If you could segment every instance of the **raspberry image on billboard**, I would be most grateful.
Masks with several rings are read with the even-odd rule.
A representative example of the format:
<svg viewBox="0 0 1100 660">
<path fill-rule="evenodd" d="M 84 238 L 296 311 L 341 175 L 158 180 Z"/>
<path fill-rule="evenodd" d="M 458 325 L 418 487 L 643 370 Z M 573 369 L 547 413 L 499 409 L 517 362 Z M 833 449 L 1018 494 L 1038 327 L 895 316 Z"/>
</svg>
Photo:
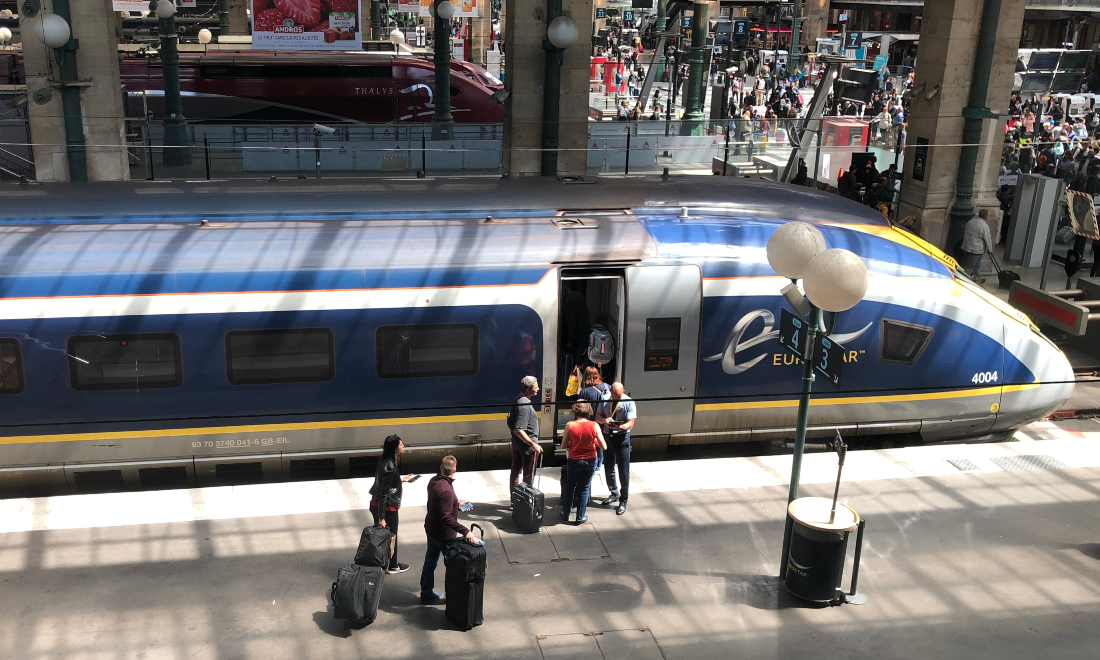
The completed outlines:
<svg viewBox="0 0 1100 660">
<path fill-rule="evenodd" d="M 252 0 L 254 22 L 252 46 L 254 50 L 359 50 L 362 46 L 362 38 L 359 31 L 361 7 L 361 0 Z"/>
</svg>

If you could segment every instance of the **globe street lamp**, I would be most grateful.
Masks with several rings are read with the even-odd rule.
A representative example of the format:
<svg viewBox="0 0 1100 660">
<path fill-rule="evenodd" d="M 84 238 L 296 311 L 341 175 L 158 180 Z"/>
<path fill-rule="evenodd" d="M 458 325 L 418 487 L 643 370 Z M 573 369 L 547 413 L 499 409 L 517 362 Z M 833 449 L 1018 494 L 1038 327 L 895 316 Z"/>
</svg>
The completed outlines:
<svg viewBox="0 0 1100 660">
<path fill-rule="evenodd" d="M 450 107 L 450 71 L 451 49 L 451 19 L 455 13 L 455 6 L 448 0 L 435 0 L 434 49 L 435 77 L 435 109 L 432 121 L 432 141 L 444 141 L 453 139 L 453 118 Z"/>
<path fill-rule="evenodd" d="M 865 296 L 868 285 L 867 267 L 857 255 L 845 249 L 827 249 L 824 238 L 815 226 L 800 222 L 788 222 L 777 229 L 769 239 L 766 250 L 769 263 L 775 272 L 792 280 L 781 292 L 800 317 L 809 316 L 805 347 L 801 357 L 803 368 L 788 504 L 798 498 L 800 475 L 808 421 L 808 411 L 813 380 L 815 346 L 818 334 L 823 325 L 823 311 L 838 313 L 852 308 Z M 784 530 L 784 536 L 780 559 L 780 578 L 785 576 L 792 529 L 791 520 L 788 515 Z M 805 298 L 798 292 L 797 283 L 802 281 Z"/>
<path fill-rule="evenodd" d="M 212 40 L 212 32 L 208 29 L 204 28 L 199 30 L 198 35 L 198 40 L 200 44 L 204 45 L 204 53 L 208 52 L 207 51 L 208 45 Z"/>
<path fill-rule="evenodd" d="M 52 13 L 44 14 L 35 22 L 34 31 L 39 41 L 53 50 L 58 65 L 66 141 L 66 153 L 70 181 L 88 181 L 85 143 L 80 96 L 80 87 L 68 83 L 75 83 L 78 79 L 76 52 L 79 43 L 71 37 L 69 0 L 54 0 Z M 24 17 L 33 18 L 35 14 L 29 14 L 24 7 Z"/>
<path fill-rule="evenodd" d="M 549 21 L 547 29 L 547 36 L 542 45 L 546 51 L 543 102 L 542 158 L 541 173 L 545 176 L 556 176 L 560 128 L 559 116 L 561 83 L 561 68 L 564 58 L 564 50 L 575 43 L 579 36 L 579 27 L 571 17 L 561 15 L 562 5 L 561 0 L 547 0 L 547 17 Z"/>
</svg>

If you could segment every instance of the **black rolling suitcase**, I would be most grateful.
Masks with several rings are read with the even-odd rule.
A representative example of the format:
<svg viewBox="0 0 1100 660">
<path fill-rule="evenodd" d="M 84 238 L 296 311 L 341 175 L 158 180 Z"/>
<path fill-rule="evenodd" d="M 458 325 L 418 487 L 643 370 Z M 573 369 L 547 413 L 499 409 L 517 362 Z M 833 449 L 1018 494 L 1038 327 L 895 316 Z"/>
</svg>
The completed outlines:
<svg viewBox="0 0 1100 660">
<path fill-rule="evenodd" d="M 522 482 L 520 482 L 511 492 L 512 519 L 514 524 L 526 533 L 536 533 L 540 531 L 543 523 L 545 508 L 545 498 L 543 492 Z M 541 463 L 542 457 L 540 453 L 539 462 Z"/>
<path fill-rule="evenodd" d="M 331 598 L 334 609 L 334 618 L 356 621 L 364 621 L 368 624 L 372 623 L 376 618 L 385 576 L 385 571 L 382 567 L 354 565 L 338 569 L 337 579 L 331 586 Z"/>
<path fill-rule="evenodd" d="M 1017 272 L 1009 270 L 1002 270 L 996 258 L 991 251 L 986 250 L 986 254 L 990 257 L 998 276 L 998 282 L 1000 287 L 1007 290 L 1011 288 L 1012 282 L 1021 280 L 1021 277 Z"/>
<path fill-rule="evenodd" d="M 486 550 L 484 546 L 473 545 L 461 539 L 448 543 L 444 550 L 446 603 L 445 614 L 448 619 L 463 630 L 468 630 L 483 623 L 484 582 L 486 571 Z M 471 528 L 477 528 L 484 537 L 483 529 L 474 523 Z"/>
</svg>

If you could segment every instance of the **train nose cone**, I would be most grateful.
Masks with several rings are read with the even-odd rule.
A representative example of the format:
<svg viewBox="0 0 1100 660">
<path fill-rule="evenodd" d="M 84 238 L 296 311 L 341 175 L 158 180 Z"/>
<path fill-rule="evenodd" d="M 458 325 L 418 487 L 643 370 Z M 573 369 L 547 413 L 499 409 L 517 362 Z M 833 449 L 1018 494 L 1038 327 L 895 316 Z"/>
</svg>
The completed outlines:
<svg viewBox="0 0 1100 660">
<path fill-rule="evenodd" d="M 1006 376 L 1008 376 L 1008 362 L 1015 357 L 1034 377 L 1033 383 L 1025 383 L 1022 378 L 1006 379 L 1000 409 L 1000 421 L 1009 419 L 1024 424 L 1032 422 L 1061 408 L 1073 392 L 1075 381 L 1072 366 L 1064 353 L 1043 337 L 1026 328 L 1011 332 L 1006 323 Z M 1014 342 L 1012 335 L 1016 335 Z"/>
</svg>

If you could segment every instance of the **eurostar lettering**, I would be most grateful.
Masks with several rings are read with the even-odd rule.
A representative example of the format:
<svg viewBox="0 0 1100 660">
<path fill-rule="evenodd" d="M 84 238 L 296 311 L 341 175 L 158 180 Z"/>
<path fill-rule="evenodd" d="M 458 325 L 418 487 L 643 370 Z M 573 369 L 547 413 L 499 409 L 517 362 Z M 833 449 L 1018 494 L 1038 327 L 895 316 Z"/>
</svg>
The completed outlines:
<svg viewBox="0 0 1100 660">
<path fill-rule="evenodd" d="M 769 340 L 778 338 L 779 332 L 775 327 L 775 314 L 768 309 L 757 309 L 746 314 L 735 324 L 725 339 L 723 352 L 703 358 L 704 363 L 721 360 L 721 366 L 724 373 L 731 375 L 737 375 L 745 372 L 758 364 L 769 355 L 766 351 L 741 364 L 738 363 L 738 354 L 755 347 Z M 841 344 L 845 344 L 859 338 L 872 327 L 873 323 L 869 323 L 861 329 L 851 333 L 830 335 L 830 338 Z M 753 323 L 760 319 L 763 325 L 760 331 L 752 337 L 745 339 L 746 334 Z"/>
</svg>

